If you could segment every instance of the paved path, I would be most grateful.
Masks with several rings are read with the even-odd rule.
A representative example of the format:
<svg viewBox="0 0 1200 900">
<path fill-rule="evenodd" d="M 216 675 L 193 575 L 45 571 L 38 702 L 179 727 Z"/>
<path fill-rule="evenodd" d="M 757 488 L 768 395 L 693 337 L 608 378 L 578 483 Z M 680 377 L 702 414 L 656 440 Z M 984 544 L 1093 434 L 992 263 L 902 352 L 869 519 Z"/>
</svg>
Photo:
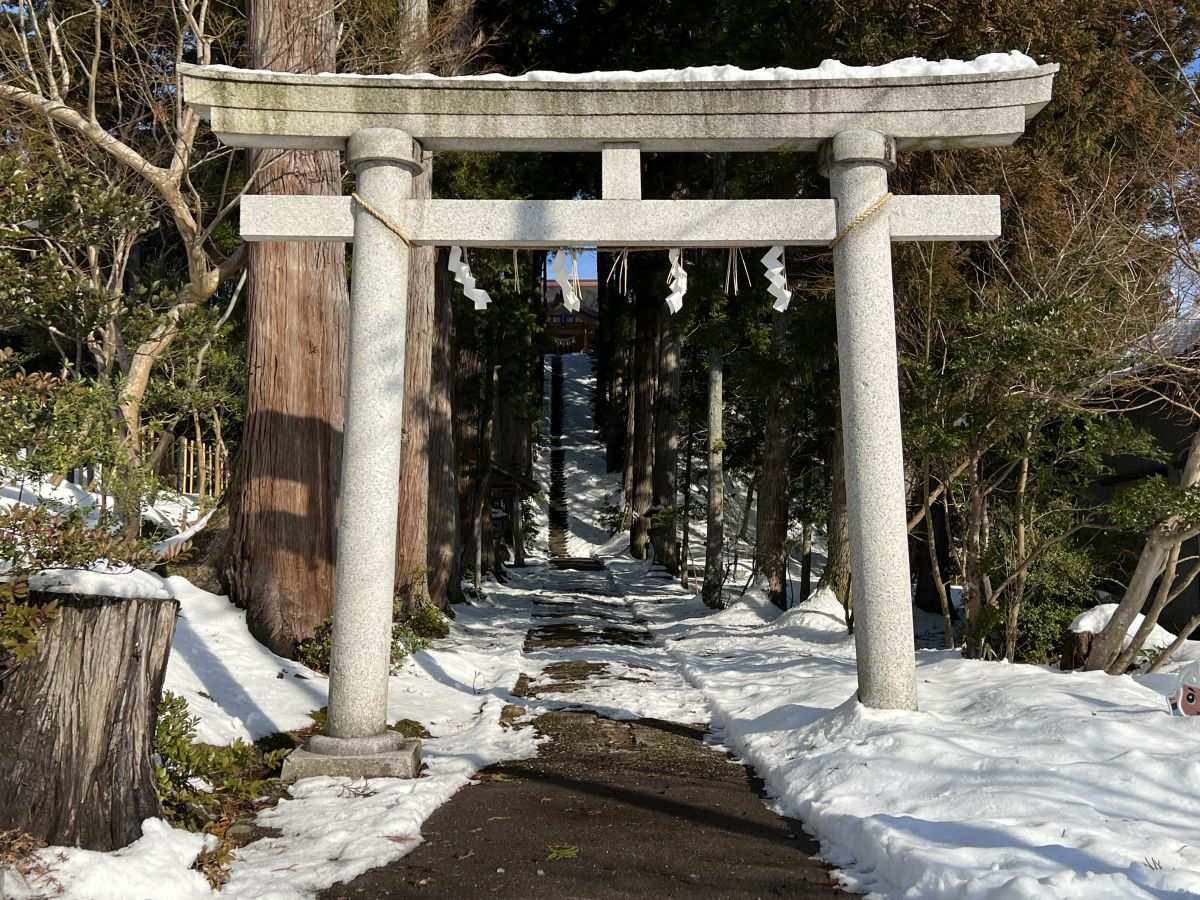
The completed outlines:
<svg viewBox="0 0 1200 900">
<path fill-rule="evenodd" d="M 823 898 L 847 896 L 835 888 L 826 867 L 810 857 L 818 849 L 797 822 L 773 814 L 762 804 L 760 786 L 746 769 L 705 745 L 706 727 L 648 719 L 616 722 L 583 710 L 557 709 L 540 714 L 534 725 L 548 738 L 536 758 L 489 767 L 480 774 L 481 784 L 463 789 L 429 819 L 422 830 L 425 842 L 405 858 L 325 892 L 321 898 L 427 897 L 460 900 L 477 897 L 546 898 L 646 898 Z M 632 680 L 626 667 L 617 677 L 607 661 L 624 652 L 657 653 L 666 661 L 606 570 L 592 562 L 582 571 L 562 571 L 542 592 L 524 650 L 531 660 L 542 664 L 542 674 L 533 683 L 524 675 L 515 692 L 528 706 L 566 706 L 562 695 L 592 688 L 604 677 Z M 691 691 L 677 673 L 663 670 L 645 682 L 645 690 Z"/>
</svg>

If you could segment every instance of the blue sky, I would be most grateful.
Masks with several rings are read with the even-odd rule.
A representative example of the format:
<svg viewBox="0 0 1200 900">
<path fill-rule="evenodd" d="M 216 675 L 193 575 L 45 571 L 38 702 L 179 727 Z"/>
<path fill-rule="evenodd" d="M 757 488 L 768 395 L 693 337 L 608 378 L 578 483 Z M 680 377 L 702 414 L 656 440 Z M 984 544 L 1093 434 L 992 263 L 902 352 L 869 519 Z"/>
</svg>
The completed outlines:
<svg viewBox="0 0 1200 900">
<path fill-rule="evenodd" d="M 579 278 L 582 280 L 597 279 L 597 251 L 593 249 L 580 249 L 577 254 Z M 547 257 L 552 258 L 554 252 L 548 252 Z"/>
</svg>

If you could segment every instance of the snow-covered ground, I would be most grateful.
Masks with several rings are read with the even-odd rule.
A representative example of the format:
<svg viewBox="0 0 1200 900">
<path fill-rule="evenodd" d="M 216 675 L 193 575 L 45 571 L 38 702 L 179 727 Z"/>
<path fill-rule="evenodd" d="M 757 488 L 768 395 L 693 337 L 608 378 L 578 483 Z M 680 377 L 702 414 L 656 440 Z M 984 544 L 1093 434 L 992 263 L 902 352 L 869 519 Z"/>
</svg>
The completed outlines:
<svg viewBox="0 0 1200 900">
<path fill-rule="evenodd" d="M 539 684 L 547 662 L 572 655 L 607 663 L 608 670 L 579 691 L 520 701 L 531 709 L 584 705 L 615 718 L 649 717 L 710 725 L 716 743 L 752 766 L 765 782 L 774 807 L 805 822 L 848 887 L 893 898 L 1154 898 L 1200 896 L 1200 719 L 1171 717 L 1164 698 L 1173 685 L 1171 676 L 1120 677 L 966 659 L 951 651 L 917 651 L 920 712 L 870 711 L 855 701 L 855 650 L 836 600 L 824 594 L 783 614 L 753 588 L 729 608 L 715 613 L 650 565 L 624 556 L 622 539 L 609 540 L 597 517 L 612 486 L 590 426 L 587 358 L 568 356 L 565 437 L 572 528 L 571 553 L 604 556 L 609 570 L 592 586 L 613 624 L 649 630 L 652 642 L 522 654 L 533 600 L 552 601 L 564 575 L 535 569 L 488 588 L 487 598 L 460 609 L 449 638 L 412 657 L 392 682 L 391 716 L 419 720 L 434 734 L 425 746 L 429 775 L 413 781 L 372 780 L 368 797 L 337 779 L 307 779 L 259 820 L 284 832 L 239 851 L 225 894 L 232 897 L 296 898 L 405 854 L 420 841 L 421 822 L 484 765 L 537 752 L 533 732 L 502 727 L 499 714 L 521 670 Z M 324 705 L 325 679 L 258 646 L 247 634 L 242 612 L 178 579 L 158 579 L 150 588 L 180 599 L 183 610 L 166 686 L 186 697 L 208 740 L 226 741 L 305 724 L 308 710 Z M 204 840 L 151 821 L 142 840 L 115 855 L 56 849 L 48 856 L 70 899 L 209 897 L 207 884 L 186 867 Z"/>
<path fill-rule="evenodd" d="M 535 732 L 502 725 L 499 717 L 522 667 L 521 647 L 530 619 L 528 594 L 491 582 L 485 599 L 457 608 L 449 637 L 410 657 L 390 681 L 389 720 L 416 719 L 433 735 L 422 743 L 427 772 L 417 780 L 372 780 L 366 790 L 349 789 L 347 779 L 307 779 L 290 788 L 292 796 L 260 814 L 258 823 L 282 830 L 282 837 L 259 840 L 238 851 L 222 896 L 250 900 L 296 900 L 404 855 L 419 843 L 423 821 L 485 765 L 536 754 Z M 327 679 L 297 663 L 275 656 L 248 635 L 244 614 L 223 598 L 203 592 L 182 579 L 140 573 L 141 581 L 157 581 L 158 596 L 176 596 L 182 606 L 164 687 L 187 698 L 190 712 L 199 718 L 198 739 L 217 744 L 311 725 L 308 713 L 325 705 Z M 144 837 L 123 851 L 105 854 L 71 848 L 52 848 L 45 855 L 68 900 L 128 900 L 132 897 L 177 900 L 214 896 L 202 875 L 187 869 L 204 845 L 204 837 L 177 830 L 158 820 L 147 820 Z M 4 897 L 40 897 L 38 885 L 20 887 L 10 873 Z"/>
</svg>

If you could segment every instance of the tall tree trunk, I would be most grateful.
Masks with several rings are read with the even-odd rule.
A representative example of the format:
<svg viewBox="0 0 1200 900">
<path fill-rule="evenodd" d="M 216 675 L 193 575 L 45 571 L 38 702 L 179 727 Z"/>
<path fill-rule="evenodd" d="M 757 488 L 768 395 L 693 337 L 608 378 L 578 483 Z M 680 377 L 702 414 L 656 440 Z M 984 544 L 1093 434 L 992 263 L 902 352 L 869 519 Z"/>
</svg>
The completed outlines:
<svg viewBox="0 0 1200 900">
<path fill-rule="evenodd" d="M 606 472 L 624 471 L 626 452 L 626 431 L 628 422 L 627 387 L 627 376 L 628 362 L 627 342 L 615 335 L 610 378 L 610 397 L 608 405 L 605 434 L 606 454 Z M 610 318 L 616 315 L 612 313 Z M 615 322 L 613 328 L 617 327 Z"/>
<path fill-rule="evenodd" d="M 681 509 L 681 557 L 680 561 L 681 585 L 685 590 L 689 588 L 691 572 L 690 543 L 691 511 L 691 497 L 693 474 L 694 442 L 695 434 L 694 408 L 690 403 L 686 429 L 685 454 Z"/>
<path fill-rule="evenodd" d="M 594 344 L 595 358 L 594 420 L 601 437 L 607 443 L 609 431 L 612 396 L 614 349 L 614 332 L 615 324 L 613 315 L 612 286 L 604 276 L 612 265 L 613 253 L 597 252 L 597 303 L 599 318 Z"/>
<path fill-rule="evenodd" d="M 621 524 L 621 531 L 632 531 L 634 500 L 634 467 L 636 454 L 637 392 L 635 385 L 637 377 L 636 352 L 636 343 L 627 346 L 625 376 L 625 393 L 624 436 L 622 444 L 623 462 L 623 474 L 622 478 L 624 506 Z"/>
<path fill-rule="evenodd" d="M 788 432 L 790 420 L 787 407 L 782 396 L 778 396 L 769 404 L 764 429 L 763 470 L 759 485 L 756 525 L 755 560 L 757 570 L 766 578 L 768 595 L 772 602 L 782 609 L 787 609 L 786 582 L 787 578 L 788 482 L 788 470 L 790 443 Z"/>
<path fill-rule="evenodd" d="M 432 348 L 434 337 L 434 310 L 436 249 L 432 247 L 411 247 L 409 251 L 409 262 L 405 352 L 403 440 L 400 459 L 395 581 L 398 602 L 402 617 L 411 615 L 428 600 L 430 461 L 430 415 L 432 379 Z M 403 0 L 402 11 L 410 71 L 428 71 L 428 0 Z M 423 200 L 432 198 L 432 153 L 421 151 L 420 145 L 413 141 L 414 158 L 421 161 L 422 171 L 411 179 L 411 200 Z"/>
<path fill-rule="evenodd" d="M 454 362 L 454 316 L 452 298 L 453 280 L 447 268 L 448 249 L 440 248 L 435 266 L 435 294 L 433 332 L 431 344 L 431 386 L 429 408 L 429 444 L 428 561 L 428 587 L 430 600 L 445 612 L 456 597 L 460 580 L 459 557 L 459 506 L 453 402 L 455 369 Z"/>
<path fill-rule="evenodd" d="M 789 495 L 790 429 L 791 417 L 786 379 L 780 378 L 774 387 L 767 409 L 763 450 L 763 466 L 759 486 L 756 524 L 755 563 L 757 569 L 766 579 L 769 599 L 783 610 L 787 608 L 788 555 L 787 550 Z M 773 314 L 772 341 L 776 356 L 782 359 L 783 347 L 790 321 L 790 314 L 777 312 Z"/>
<path fill-rule="evenodd" d="M 271 242 L 250 245 L 246 348 L 248 368 L 246 404 L 233 529 L 231 586 L 236 601 L 246 608 L 250 631 L 273 651 L 286 657 L 332 610 L 344 395 L 344 364 L 348 301 L 343 244 Z M 333 0 L 253 0 L 249 10 L 250 67 L 306 73 L 330 71 L 335 67 L 336 26 Z M 342 169 L 338 153 L 329 150 L 251 153 L 251 170 L 258 169 L 254 193 L 341 195 Z"/>
<path fill-rule="evenodd" d="M 807 602 L 811 594 L 812 530 L 812 523 L 806 520 L 802 525 L 801 548 L 801 569 L 799 603 Z"/>
<path fill-rule="evenodd" d="M 652 505 L 653 493 L 654 416 L 653 411 L 658 370 L 657 325 L 657 299 L 639 295 L 636 324 L 637 332 L 633 385 L 634 421 L 634 437 L 632 449 L 632 486 L 630 542 L 631 555 L 636 559 L 647 559 L 650 519 L 646 514 Z"/>
<path fill-rule="evenodd" d="M 853 608 L 850 587 L 850 549 L 844 471 L 844 454 L 840 413 L 838 411 L 831 446 L 828 470 L 830 481 L 830 504 L 827 522 L 827 558 L 825 568 L 819 581 L 819 587 L 830 589 L 847 610 L 847 621 L 850 621 L 850 612 Z"/>
<path fill-rule="evenodd" d="M 707 422 L 708 426 L 707 459 L 707 527 L 705 551 L 705 570 L 702 595 L 705 604 L 713 609 L 721 606 L 721 592 L 724 579 L 723 550 L 724 541 L 723 396 L 723 356 L 720 348 L 714 344 L 709 350 Z"/>
<path fill-rule="evenodd" d="M 397 599 L 404 616 L 413 613 L 428 597 L 430 458 L 430 415 L 432 372 L 432 346 L 434 338 L 434 265 L 436 250 L 432 247 L 414 247 L 410 251 L 404 393 L 405 397 L 403 439 L 399 474 L 398 524 L 396 554 L 396 579 Z M 412 199 L 430 199 L 432 191 L 432 153 L 422 153 L 423 171 L 412 179 Z"/>
<path fill-rule="evenodd" d="M 476 525 L 479 438 L 481 394 L 483 390 L 480 320 L 474 317 L 471 321 L 471 329 L 463 339 L 457 340 L 455 345 L 454 402 L 454 437 L 459 509 L 458 523 L 459 571 L 473 569 Z"/>
<path fill-rule="evenodd" d="M 481 422 L 478 467 L 477 520 L 478 526 L 476 550 L 478 563 L 477 572 L 492 571 L 496 576 L 500 577 L 500 566 L 496 557 L 491 510 L 491 473 L 496 451 L 496 410 L 499 404 L 498 398 L 500 366 L 494 365 L 487 371 L 486 394 L 481 405 L 481 412 L 486 418 Z"/>
<path fill-rule="evenodd" d="M 427 584 L 430 600 L 441 610 L 448 611 L 452 601 L 459 598 L 461 577 L 460 530 L 461 515 L 455 419 L 456 377 L 453 278 L 447 268 L 449 248 L 438 248 L 433 265 L 434 299 L 429 402 L 429 479 L 427 547 L 428 576 Z M 439 74 L 454 75 L 469 71 L 469 56 L 475 32 L 474 0 L 450 0 L 447 4 L 455 26 L 451 39 L 454 49 L 451 65 Z M 420 7 L 413 15 L 427 18 L 427 2 L 419 0 Z"/>
<path fill-rule="evenodd" d="M 964 553 L 965 578 L 964 583 L 964 601 L 967 630 L 966 655 L 971 658 L 980 658 L 983 653 L 983 646 L 987 636 L 984 624 L 985 590 L 982 561 L 986 543 L 984 536 L 985 524 L 985 498 L 982 479 L 980 475 L 980 464 L 977 460 L 972 466 L 969 481 L 969 500 Z"/>
<path fill-rule="evenodd" d="M 679 440 L 676 407 L 680 381 L 680 349 L 679 338 L 670 327 L 669 312 L 664 305 L 660 305 L 658 342 L 660 347 L 654 416 L 654 458 L 652 476 L 652 506 L 656 509 L 659 520 L 651 535 L 655 545 L 655 558 L 673 574 L 679 574 L 678 548 L 676 542 L 677 473 Z"/>
<path fill-rule="evenodd" d="M 17 827 L 52 844 L 108 851 L 126 846 L 141 836 L 143 819 L 162 816 L 155 786 L 153 743 L 157 710 L 179 604 L 175 601 L 61 596 L 58 618 L 45 626 L 35 653 L 9 670 L 0 682 L 0 732 L 3 736 L 4 762 L 0 767 L 0 831 Z"/>
</svg>

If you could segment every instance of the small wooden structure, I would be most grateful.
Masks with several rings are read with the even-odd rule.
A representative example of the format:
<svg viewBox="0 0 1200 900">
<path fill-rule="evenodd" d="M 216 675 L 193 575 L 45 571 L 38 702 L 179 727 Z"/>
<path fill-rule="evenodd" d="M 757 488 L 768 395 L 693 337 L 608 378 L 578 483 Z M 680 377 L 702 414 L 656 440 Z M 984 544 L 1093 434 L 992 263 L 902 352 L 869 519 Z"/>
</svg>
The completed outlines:
<svg viewBox="0 0 1200 900">
<path fill-rule="evenodd" d="M 525 498 L 536 495 L 541 489 L 538 483 L 522 474 L 493 462 L 490 471 L 490 506 L 493 510 L 498 504 L 503 509 L 507 528 L 493 528 L 493 539 L 495 543 L 496 559 L 502 559 L 501 545 L 506 534 L 512 545 L 514 566 L 521 567 L 525 566 L 522 502 Z"/>
</svg>

